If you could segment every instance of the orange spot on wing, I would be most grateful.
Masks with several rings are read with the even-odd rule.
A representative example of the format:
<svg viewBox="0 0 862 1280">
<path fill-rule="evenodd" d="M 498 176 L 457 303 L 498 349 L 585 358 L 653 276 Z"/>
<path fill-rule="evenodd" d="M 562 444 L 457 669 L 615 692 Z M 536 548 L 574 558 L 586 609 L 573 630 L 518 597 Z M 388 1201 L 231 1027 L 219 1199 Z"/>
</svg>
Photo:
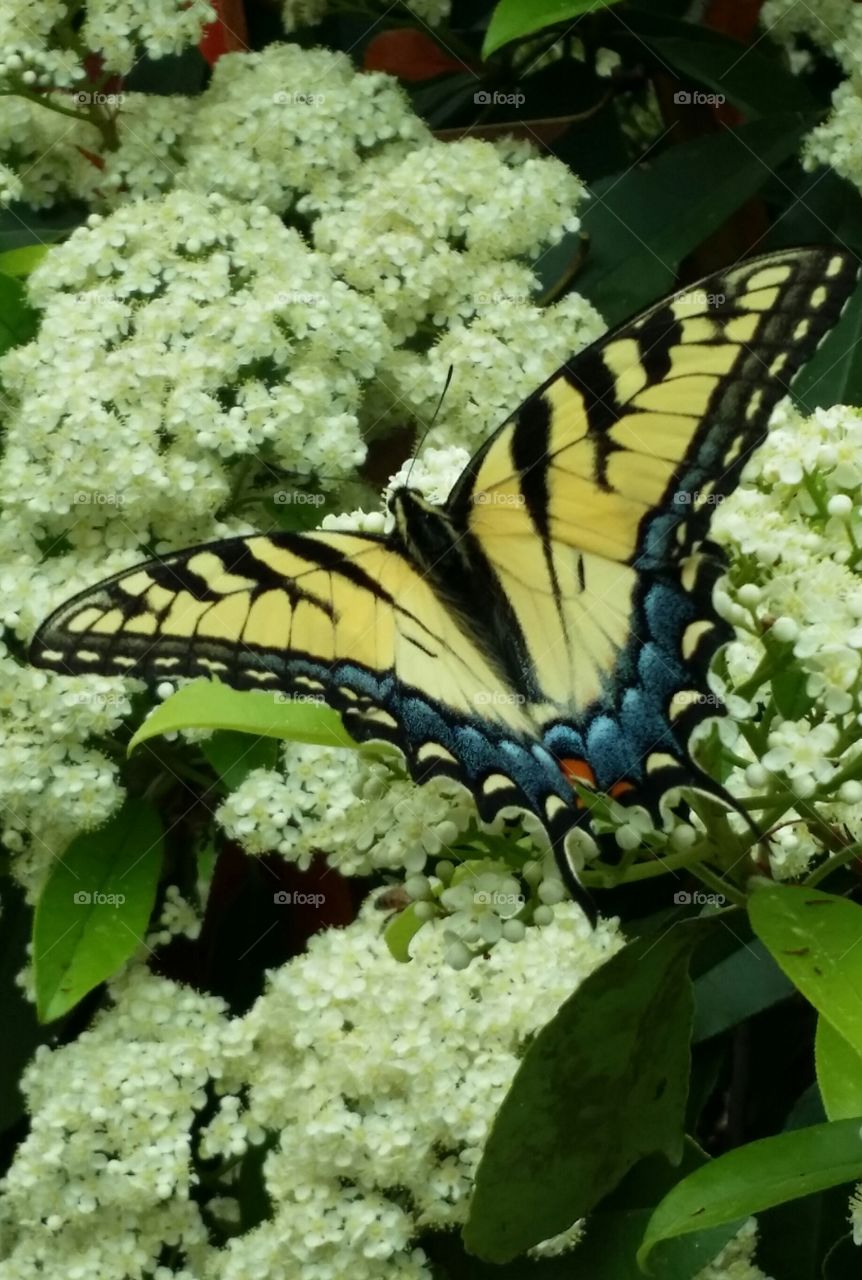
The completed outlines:
<svg viewBox="0 0 862 1280">
<path fill-rule="evenodd" d="M 562 771 L 567 778 L 577 780 L 591 787 L 596 786 L 596 780 L 594 772 L 588 763 L 582 759 L 563 759 L 559 762 Z"/>
<path fill-rule="evenodd" d="M 608 793 L 612 798 L 617 798 L 622 795 L 635 790 L 635 785 L 626 780 L 619 780 L 609 788 Z"/>
</svg>

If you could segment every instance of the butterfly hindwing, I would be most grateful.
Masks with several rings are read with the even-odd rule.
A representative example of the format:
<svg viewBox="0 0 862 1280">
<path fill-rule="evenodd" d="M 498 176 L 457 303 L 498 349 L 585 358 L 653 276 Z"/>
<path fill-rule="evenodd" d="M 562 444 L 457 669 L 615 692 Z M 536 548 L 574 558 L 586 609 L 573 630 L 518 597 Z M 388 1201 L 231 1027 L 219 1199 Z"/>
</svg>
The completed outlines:
<svg viewBox="0 0 862 1280">
<path fill-rule="evenodd" d="M 769 414 L 838 315 L 859 272 L 855 258 L 834 248 L 785 251 L 744 262 L 661 302 L 569 361 L 533 394 L 472 460 L 449 499 L 446 512 L 484 562 L 489 592 L 502 596 L 513 619 L 507 642 L 532 656 L 524 685 L 544 742 L 561 758 L 584 758 L 602 790 L 618 784 L 653 806 L 670 782 L 697 773 L 686 748 L 695 723 L 720 709 L 705 680 L 710 658 L 729 633 L 712 609 L 711 590 L 723 564 L 720 551 L 703 540 L 716 505 L 734 488 L 747 458 L 765 437 Z"/>
</svg>

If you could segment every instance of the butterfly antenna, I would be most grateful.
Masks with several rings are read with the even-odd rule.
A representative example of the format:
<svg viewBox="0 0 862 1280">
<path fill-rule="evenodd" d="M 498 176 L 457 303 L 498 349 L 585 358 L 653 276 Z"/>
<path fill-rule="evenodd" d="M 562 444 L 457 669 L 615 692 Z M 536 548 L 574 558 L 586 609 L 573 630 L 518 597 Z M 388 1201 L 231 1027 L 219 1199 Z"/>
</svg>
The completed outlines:
<svg viewBox="0 0 862 1280">
<path fill-rule="evenodd" d="M 429 423 L 421 435 L 405 478 L 404 487 L 408 487 L 411 474 L 420 452 L 438 416 L 454 374 L 454 366 L 450 364 L 448 368 L 446 379 L 435 410 Z"/>
</svg>

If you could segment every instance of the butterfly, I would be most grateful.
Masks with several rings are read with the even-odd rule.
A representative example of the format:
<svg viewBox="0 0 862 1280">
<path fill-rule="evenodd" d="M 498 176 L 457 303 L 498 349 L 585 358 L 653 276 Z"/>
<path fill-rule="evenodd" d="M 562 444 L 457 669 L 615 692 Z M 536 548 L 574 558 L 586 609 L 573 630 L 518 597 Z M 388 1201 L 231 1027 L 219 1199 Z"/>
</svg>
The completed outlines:
<svg viewBox="0 0 862 1280">
<path fill-rule="evenodd" d="M 479 448 L 443 505 L 433 505 L 408 486 L 393 490 L 389 504 L 395 527 L 386 535 L 326 531 L 233 537 L 150 560 L 91 587 L 57 609 L 38 629 L 30 650 L 32 663 L 62 672 L 130 675 L 154 681 L 178 675 L 215 677 L 231 686 L 322 696 L 339 712 L 354 740 L 387 740 L 399 746 L 417 783 L 447 774 L 468 786 L 484 821 L 521 809 L 537 815 L 550 837 L 566 882 L 578 893 L 570 834 L 585 817 L 576 783 L 657 814 L 665 791 L 683 784 L 724 795 L 693 760 L 688 746 L 696 724 L 722 710 L 706 681 L 710 660 L 730 633 L 710 600 L 725 560 L 706 535 L 714 507 L 735 488 L 747 457 L 764 439 L 771 410 L 838 316 L 858 276 L 856 258 L 835 248 L 803 248 L 753 258 L 662 300 L 566 362 Z"/>
</svg>

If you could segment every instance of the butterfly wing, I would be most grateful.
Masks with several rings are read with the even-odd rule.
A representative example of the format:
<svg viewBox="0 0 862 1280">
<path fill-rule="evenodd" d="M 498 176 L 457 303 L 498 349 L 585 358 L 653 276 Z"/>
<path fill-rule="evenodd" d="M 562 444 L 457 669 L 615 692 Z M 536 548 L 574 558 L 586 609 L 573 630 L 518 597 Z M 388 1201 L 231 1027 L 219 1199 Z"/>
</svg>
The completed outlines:
<svg viewBox="0 0 862 1280">
<path fill-rule="evenodd" d="M 505 600 L 511 622 L 504 642 L 525 670 L 526 707 L 543 742 L 572 774 L 655 807 L 666 787 L 699 776 L 687 749 L 694 725 L 720 709 L 705 680 L 710 659 L 729 631 L 714 613 L 710 595 L 723 563 L 717 549 L 703 542 L 715 505 L 734 489 L 747 457 L 765 437 L 770 411 L 838 315 L 858 275 L 858 262 L 841 251 L 827 248 L 792 250 L 750 260 L 659 303 L 570 361 L 532 395 L 474 458 L 450 496 L 446 513 L 470 542 L 475 562 L 481 561 L 489 592 Z"/>
<path fill-rule="evenodd" d="M 500 676 L 417 569 L 385 539 L 344 533 L 279 534 L 216 541 L 139 565 L 93 587 L 61 606 L 39 629 L 31 645 L 31 662 L 64 672 L 137 676 L 153 682 L 174 676 L 214 676 L 237 689 L 259 688 L 322 696 L 340 712 L 354 739 L 392 741 L 404 751 L 411 773 L 419 782 L 441 773 L 461 780 L 475 794 L 480 813 L 489 822 L 504 807 L 517 806 L 540 812 L 547 794 L 567 795 L 555 761 L 536 741 L 532 724 L 523 711 L 523 697 L 501 686 Z"/>
</svg>

